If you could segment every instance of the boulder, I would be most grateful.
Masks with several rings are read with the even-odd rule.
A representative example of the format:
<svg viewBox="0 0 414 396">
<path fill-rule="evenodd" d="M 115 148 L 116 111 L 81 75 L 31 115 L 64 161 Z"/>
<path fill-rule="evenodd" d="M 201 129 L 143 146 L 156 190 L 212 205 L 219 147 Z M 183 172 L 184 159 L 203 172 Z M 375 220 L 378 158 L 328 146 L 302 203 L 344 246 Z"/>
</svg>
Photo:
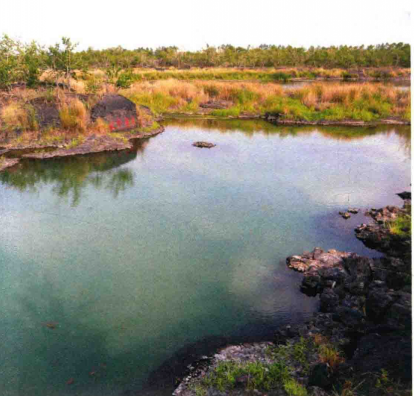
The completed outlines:
<svg viewBox="0 0 414 396">
<path fill-rule="evenodd" d="M 101 100 L 92 107 L 91 116 L 92 121 L 96 121 L 99 117 L 108 123 L 111 131 L 123 131 L 130 130 L 142 125 L 141 119 L 139 119 L 135 103 L 120 95 L 104 95 Z M 153 116 L 148 108 L 142 107 L 142 112 L 146 114 L 149 118 Z"/>
<path fill-rule="evenodd" d="M 56 128 L 60 127 L 61 124 L 58 105 L 55 100 L 49 101 L 44 97 L 40 97 L 34 99 L 29 102 L 29 105 L 33 106 L 36 114 L 36 119 L 38 123 L 40 129 L 45 129 L 49 127 Z"/>
</svg>

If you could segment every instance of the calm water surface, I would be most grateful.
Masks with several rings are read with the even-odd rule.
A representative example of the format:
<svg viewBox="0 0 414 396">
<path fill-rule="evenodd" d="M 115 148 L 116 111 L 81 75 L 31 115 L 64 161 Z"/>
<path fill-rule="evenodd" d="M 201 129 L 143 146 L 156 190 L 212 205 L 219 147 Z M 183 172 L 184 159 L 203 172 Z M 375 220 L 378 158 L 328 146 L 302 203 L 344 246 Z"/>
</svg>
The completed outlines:
<svg viewBox="0 0 414 396">
<path fill-rule="evenodd" d="M 286 270 L 284 260 L 288 255 L 301 253 L 316 246 L 352 251 L 373 256 L 378 254 L 367 249 L 354 237 L 353 227 L 367 220 L 361 213 L 346 221 L 336 213 L 350 206 L 364 208 L 403 203 L 395 194 L 410 187 L 410 129 L 300 128 L 280 128 L 263 122 L 241 121 L 200 121 L 177 120 L 166 122 L 166 132 L 123 152 L 43 161 L 29 161 L 0 174 L 0 255 L 1 319 L 0 392 L 3 396 L 72 395 L 171 394 L 171 382 L 165 384 L 152 372 L 170 358 L 192 346 L 192 351 L 203 351 L 221 342 L 270 336 L 279 325 L 301 320 L 313 314 L 316 300 L 300 294 L 297 287 L 302 277 Z M 218 146 L 209 150 L 192 147 L 196 140 L 212 141 Z M 151 386 L 139 391 L 149 378 L 153 379 Z"/>
</svg>

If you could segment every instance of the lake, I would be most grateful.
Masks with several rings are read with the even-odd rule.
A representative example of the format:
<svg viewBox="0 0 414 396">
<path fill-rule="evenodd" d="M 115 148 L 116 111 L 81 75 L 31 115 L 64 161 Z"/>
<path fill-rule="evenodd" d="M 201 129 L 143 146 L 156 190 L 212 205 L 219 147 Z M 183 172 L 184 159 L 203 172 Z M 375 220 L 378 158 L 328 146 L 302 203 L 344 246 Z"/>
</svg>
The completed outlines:
<svg viewBox="0 0 414 396">
<path fill-rule="evenodd" d="M 133 150 L 40 161 L 28 160 L 0 174 L 0 205 L 1 333 L 2 343 L 0 388 L 2 396 L 53 396 L 62 395 L 99 396 L 143 394 L 167 395 L 172 393 L 175 362 L 186 364 L 186 355 L 210 353 L 224 343 L 271 338 L 278 326 L 303 320 L 311 316 L 317 306 L 317 300 L 299 293 L 301 276 L 286 269 L 285 257 L 318 247 L 357 252 L 372 257 L 380 254 L 367 248 L 353 236 L 355 226 L 369 219 L 363 215 L 366 208 L 402 204 L 396 193 L 410 189 L 410 127 L 346 128 L 278 127 L 262 121 L 232 120 L 165 120 L 166 131 L 151 139 L 135 142 Z M 345 221 L 337 212 L 350 207 L 361 208 L 360 213 Z M 191 146 L 198 139 L 218 145 L 210 150 Z"/>
</svg>

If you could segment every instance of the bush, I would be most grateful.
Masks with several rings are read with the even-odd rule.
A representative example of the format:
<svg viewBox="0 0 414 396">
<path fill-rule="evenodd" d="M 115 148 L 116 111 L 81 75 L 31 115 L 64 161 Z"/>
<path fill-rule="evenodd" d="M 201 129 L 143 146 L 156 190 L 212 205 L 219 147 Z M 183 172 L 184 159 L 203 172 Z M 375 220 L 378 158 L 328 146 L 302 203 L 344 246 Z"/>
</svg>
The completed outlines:
<svg viewBox="0 0 414 396">
<path fill-rule="evenodd" d="M 116 82 L 116 86 L 120 88 L 129 88 L 132 84 L 134 80 L 133 72 L 129 70 L 128 71 L 122 72 L 119 76 Z"/>
</svg>

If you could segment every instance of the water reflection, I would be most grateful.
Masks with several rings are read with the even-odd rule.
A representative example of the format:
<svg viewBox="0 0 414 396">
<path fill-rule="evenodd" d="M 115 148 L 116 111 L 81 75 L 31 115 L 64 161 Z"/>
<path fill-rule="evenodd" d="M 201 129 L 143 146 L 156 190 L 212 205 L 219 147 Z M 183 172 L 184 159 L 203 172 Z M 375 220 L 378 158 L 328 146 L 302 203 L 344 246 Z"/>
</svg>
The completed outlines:
<svg viewBox="0 0 414 396">
<path fill-rule="evenodd" d="M 135 141 L 132 149 L 113 153 L 100 153 L 82 156 L 44 160 L 23 160 L 21 166 L 0 173 L 0 182 L 22 192 L 27 191 L 35 192 L 40 190 L 42 186 L 49 184 L 53 185 L 52 191 L 61 198 L 70 200 L 72 206 L 77 206 L 81 200 L 82 192 L 89 184 L 98 189 L 105 189 L 111 191 L 114 198 L 118 197 L 119 193 L 134 185 L 134 173 L 129 169 L 116 169 L 123 165 L 134 160 L 138 155 L 142 155 L 149 140 L 144 141 Z"/>
<path fill-rule="evenodd" d="M 411 150 L 411 131 L 410 126 L 388 126 L 364 127 L 326 126 L 322 127 L 310 126 L 280 126 L 272 124 L 263 120 L 244 120 L 234 119 L 230 120 L 210 119 L 196 119 L 176 118 L 174 119 L 167 119 L 165 122 L 166 126 L 173 126 L 184 130 L 199 129 L 206 129 L 206 132 L 219 132 L 224 134 L 231 133 L 235 131 L 240 132 L 247 136 L 251 137 L 255 134 L 272 135 L 276 134 L 280 137 L 296 136 L 309 134 L 317 132 L 326 137 L 337 140 L 350 140 L 361 139 L 378 134 L 383 134 L 387 135 L 395 134 L 400 137 L 402 146 L 407 152 L 407 155 Z"/>
<path fill-rule="evenodd" d="M 138 155 L 142 156 L 149 141 L 135 140 L 133 149 L 112 153 L 101 153 L 89 155 L 48 160 L 24 160 L 20 166 L 0 173 L 0 182 L 21 192 L 28 191 L 35 192 L 40 190 L 41 186 L 52 184 L 52 191 L 61 198 L 70 200 L 72 207 L 77 206 L 81 199 L 83 190 L 88 186 L 92 186 L 96 189 L 104 189 L 110 191 L 114 198 L 134 185 L 134 173 L 129 169 L 116 169 L 123 165 L 134 160 Z M 311 126 L 307 127 L 277 126 L 262 120 L 229 120 L 207 119 L 169 119 L 165 121 L 166 126 L 173 127 L 184 130 L 202 129 L 205 134 L 211 133 L 230 134 L 237 132 L 251 138 L 255 135 L 276 136 L 280 138 L 299 137 L 318 133 L 330 139 L 338 141 L 353 141 L 376 135 L 388 136 L 393 135 L 398 136 L 401 153 L 407 158 L 411 158 L 411 132 L 409 126 L 352 127 L 319 127 Z"/>
</svg>

